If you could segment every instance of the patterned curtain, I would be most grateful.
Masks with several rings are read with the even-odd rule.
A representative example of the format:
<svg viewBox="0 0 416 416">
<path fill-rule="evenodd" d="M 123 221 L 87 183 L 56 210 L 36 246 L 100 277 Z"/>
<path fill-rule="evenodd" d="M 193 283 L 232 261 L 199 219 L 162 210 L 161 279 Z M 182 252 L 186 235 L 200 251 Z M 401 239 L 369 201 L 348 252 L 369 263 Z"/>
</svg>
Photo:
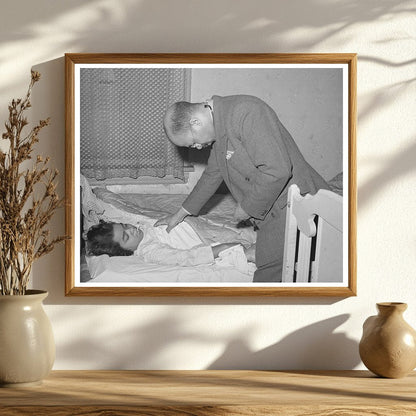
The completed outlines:
<svg viewBox="0 0 416 416">
<path fill-rule="evenodd" d="M 157 68 L 81 68 L 80 83 L 80 151 L 81 171 L 84 176 L 100 180 L 125 177 L 136 178 L 143 176 L 163 177 L 169 174 L 184 181 L 184 161 L 178 148 L 169 142 L 163 130 L 163 118 L 166 108 L 175 101 L 188 99 L 188 85 L 189 69 Z"/>
</svg>

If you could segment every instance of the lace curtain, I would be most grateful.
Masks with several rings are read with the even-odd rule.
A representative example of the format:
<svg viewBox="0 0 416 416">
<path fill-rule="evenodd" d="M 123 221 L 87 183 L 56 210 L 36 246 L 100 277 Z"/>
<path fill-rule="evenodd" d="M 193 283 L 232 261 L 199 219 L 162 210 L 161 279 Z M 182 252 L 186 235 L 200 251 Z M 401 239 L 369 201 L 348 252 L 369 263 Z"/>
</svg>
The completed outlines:
<svg viewBox="0 0 416 416">
<path fill-rule="evenodd" d="M 168 106 L 176 101 L 188 99 L 189 70 L 181 68 L 82 68 L 80 78 L 80 151 L 81 173 L 87 177 L 100 180 L 125 177 L 136 178 L 142 176 L 163 177 L 169 174 L 184 181 L 184 161 L 178 148 L 169 142 L 163 130 L 163 116 Z"/>
</svg>

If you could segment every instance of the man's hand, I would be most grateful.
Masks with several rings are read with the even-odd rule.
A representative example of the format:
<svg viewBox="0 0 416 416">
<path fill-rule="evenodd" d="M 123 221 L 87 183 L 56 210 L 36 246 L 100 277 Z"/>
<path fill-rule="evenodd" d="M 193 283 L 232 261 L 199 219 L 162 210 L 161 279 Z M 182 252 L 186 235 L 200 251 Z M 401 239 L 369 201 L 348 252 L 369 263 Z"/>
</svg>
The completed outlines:
<svg viewBox="0 0 416 416">
<path fill-rule="evenodd" d="M 242 205 L 238 204 L 236 209 L 234 215 L 233 219 L 238 223 L 241 221 L 248 219 L 251 216 L 247 214 L 241 206 Z"/>
<path fill-rule="evenodd" d="M 184 220 L 185 217 L 189 215 L 189 214 L 186 210 L 181 207 L 176 213 L 160 219 L 154 224 L 154 228 L 163 225 L 167 225 L 167 229 L 166 230 L 168 233 L 175 227 Z"/>
</svg>

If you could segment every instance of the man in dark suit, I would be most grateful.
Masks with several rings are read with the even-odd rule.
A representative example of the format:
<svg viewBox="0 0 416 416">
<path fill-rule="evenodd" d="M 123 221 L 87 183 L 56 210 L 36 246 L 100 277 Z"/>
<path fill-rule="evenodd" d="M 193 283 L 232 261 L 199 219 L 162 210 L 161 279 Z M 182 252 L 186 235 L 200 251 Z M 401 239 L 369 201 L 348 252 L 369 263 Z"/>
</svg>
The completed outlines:
<svg viewBox="0 0 416 416">
<path fill-rule="evenodd" d="M 257 269 L 254 276 L 254 282 L 281 282 L 282 271 L 287 194 L 289 186 L 294 182 L 298 185 L 302 194 L 315 193 L 320 189 L 328 189 L 327 183 L 305 160 L 291 136 L 279 119 L 273 109 L 257 97 L 245 95 L 225 96 L 227 97 L 214 96 L 208 101 L 200 103 L 177 102 L 167 110 L 164 120 L 165 131 L 169 139 L 178 146 L 200 149 L 212 145 L 211 151 L 206 169 L 178 212 L 157 222 L 156 226 L 166 224 L 168 232 L 188 215 L 198 215 L 199 211 L 215 192 L 223 180 L 238 203 L 235 216 L 236 221 L 250 218 L 257 228 L 256 249 L 255 257 Z"/>
</svg>

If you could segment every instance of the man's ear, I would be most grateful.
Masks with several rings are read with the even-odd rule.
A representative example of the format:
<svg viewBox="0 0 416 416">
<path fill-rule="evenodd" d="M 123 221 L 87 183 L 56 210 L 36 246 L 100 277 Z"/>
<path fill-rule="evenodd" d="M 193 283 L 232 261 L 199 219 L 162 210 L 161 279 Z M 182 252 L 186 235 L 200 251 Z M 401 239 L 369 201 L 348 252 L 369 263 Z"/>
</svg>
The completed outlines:
<svg viewBox="0 0 416 416">
<path fill-rule="evenodd" d="M 201 121 L 197 118 L 192 118 L 189 123 L 192 125 L 199 126 L 201 125 Z"/>
</svg>

